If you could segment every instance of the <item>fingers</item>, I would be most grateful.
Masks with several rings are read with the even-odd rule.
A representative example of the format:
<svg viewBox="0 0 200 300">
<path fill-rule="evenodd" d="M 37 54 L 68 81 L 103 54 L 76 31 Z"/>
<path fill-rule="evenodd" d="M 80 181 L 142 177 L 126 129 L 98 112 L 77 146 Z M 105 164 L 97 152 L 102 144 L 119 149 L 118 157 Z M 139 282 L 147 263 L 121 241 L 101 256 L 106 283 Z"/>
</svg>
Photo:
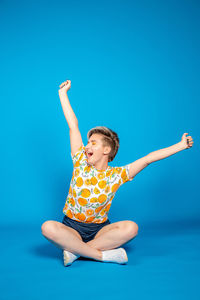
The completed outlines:
<svg viewBox="0 0 200 300">
<path fill-rule="evenodd" d="M 193 143 L 193 139 L 191 138 L 187 138 L 187 141 L 191 143 Z"/>
<path fill-rule="evenodd" d="M 68 84 L 71 84 L 71 80 L 67 80 L 62 83 L 60 83 L 62 84 L 58 86 L 61 88 Z"/>
<path fill-rule="evenodd" d="M 188 138 L 187 141 L 187 143 L 188 147 L 192 147 L 194 142 L 193 141 L 193 140 Z"/>
<path fill-rule="evenodd" d="M 63 82 L 59 87 L 61 88 L 67 84 L 67 80 L 66 82 Z"/>
<path fill-rule="evenodd" d="M 193 141 L 192 137 L 191 136 L 189 137 L 186 138 L 190 141 Z"/>
<path fill-rule="evenodd" d="M 187 149 L 191 148 L 192 147 L 194 142 L 193 143 L 193 138 L 190 136 L 185 136 L 190 133 L 184 133 L 182 138 L 186 138 L 187 144 Z"/>
<path fill-rule="evenodd" d="M 185 137 L 186 137 L 188 143 L 189 141 L 191 143 L 192 142 L 193 144 L 193 138 L 191 136 L 187 136 L 187 138 L 186 135 L 189 133 L 184 133 Z"/>
</svg>

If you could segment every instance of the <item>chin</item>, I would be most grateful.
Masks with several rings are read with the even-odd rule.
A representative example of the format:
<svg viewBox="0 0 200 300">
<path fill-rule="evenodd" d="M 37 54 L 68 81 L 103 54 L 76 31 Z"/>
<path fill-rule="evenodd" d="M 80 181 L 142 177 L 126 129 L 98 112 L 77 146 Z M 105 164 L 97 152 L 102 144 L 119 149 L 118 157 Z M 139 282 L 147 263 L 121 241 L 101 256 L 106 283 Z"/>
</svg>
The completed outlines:
<svg viewBox="0 0 200 300">
<path fill-rule="evenodd" d="M 92 162 L 92 161 L 88 159 L 87 162 L 89 165 L 94 166 L 94 162 Z"/>
<path fill-rule="evenodd" d="M 88 164 L 91 164 L 90 159 L 88 157 L 87 160 Z"/>
</svg>

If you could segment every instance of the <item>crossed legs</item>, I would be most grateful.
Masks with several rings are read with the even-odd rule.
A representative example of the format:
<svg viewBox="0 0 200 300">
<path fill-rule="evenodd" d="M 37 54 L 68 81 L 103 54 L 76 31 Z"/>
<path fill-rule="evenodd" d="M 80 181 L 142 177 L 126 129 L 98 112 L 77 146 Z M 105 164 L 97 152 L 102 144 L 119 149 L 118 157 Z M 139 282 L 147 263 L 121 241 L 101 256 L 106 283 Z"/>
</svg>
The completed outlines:
<svg viewBox="0 0 200 300">
<path fill-rule="evenodd" d="M 82 238 L 78 232 L 72 228 L 63 224 L 63 223 L 55 221 L 47 221 L 42 224 L 41 228 L 43 236 L 52 243 L 59 248 L 70 251 L 76 255 L 91 258 L 95 260 L 102 260 L 102 252 L 100 251 L 114 249 L 131 240 L 137 235 L 138 231 L 138 226 L 135 222 L 131 221 L 121 221 L 109 224 L 100 229 L 96 235 L 94 239 L 88 242 L 87 243 L 83 242 Z"/>
</svg>

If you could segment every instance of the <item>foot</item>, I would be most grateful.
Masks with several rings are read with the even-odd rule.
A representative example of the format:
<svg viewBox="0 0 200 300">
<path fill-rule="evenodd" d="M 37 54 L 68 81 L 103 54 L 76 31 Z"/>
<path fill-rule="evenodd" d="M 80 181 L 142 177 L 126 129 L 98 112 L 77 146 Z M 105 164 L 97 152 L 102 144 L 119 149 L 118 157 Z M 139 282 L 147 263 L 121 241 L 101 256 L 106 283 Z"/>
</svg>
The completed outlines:
<svg viewBox="0 0 200 300">
<path fill-rule="evenodd" d="M 128 257 L 126 252 L 124 248 L 118 248 L 110 250 L 102 251 L 102 261 L 105 262 L 111 262 L 121 264 L 126 264 L 128 261 Z"/>
<path fill-rule="evenodd" d="M 68 266 L 72 264 L 76 259 L 79 259 L 77 258 L 81 256 L 80 255 L 76 255 L 66 250 L 63 250 L 63 256 L 64 262 L 64 266 Z"/>
</svg>

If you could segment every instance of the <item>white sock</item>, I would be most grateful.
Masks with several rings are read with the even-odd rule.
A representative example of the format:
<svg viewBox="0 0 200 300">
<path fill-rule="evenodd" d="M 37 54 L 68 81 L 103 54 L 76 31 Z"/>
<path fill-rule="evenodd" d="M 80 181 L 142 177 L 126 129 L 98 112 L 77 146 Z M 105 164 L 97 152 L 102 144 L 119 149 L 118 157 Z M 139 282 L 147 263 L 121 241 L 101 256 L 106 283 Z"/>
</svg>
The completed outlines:
<svg viewBox="0 0 200 300">
<path fill-rule="evenodd" d="M 66 250 L 63 250 L 64 267 L 65 266 L 71 265 L 73 262 L 74 261 L 80 257 L 80 255 L 76 255 Z"/>
<path fill-rule="evenodd" d="M 110 250 L 102 251 L 102 260 L 105 262 L 112 262 L 122 264 L 124 264 L 128 262 L 128 259 L 127 254 L 124 248 L 118 248 Z"/>
</svg>

